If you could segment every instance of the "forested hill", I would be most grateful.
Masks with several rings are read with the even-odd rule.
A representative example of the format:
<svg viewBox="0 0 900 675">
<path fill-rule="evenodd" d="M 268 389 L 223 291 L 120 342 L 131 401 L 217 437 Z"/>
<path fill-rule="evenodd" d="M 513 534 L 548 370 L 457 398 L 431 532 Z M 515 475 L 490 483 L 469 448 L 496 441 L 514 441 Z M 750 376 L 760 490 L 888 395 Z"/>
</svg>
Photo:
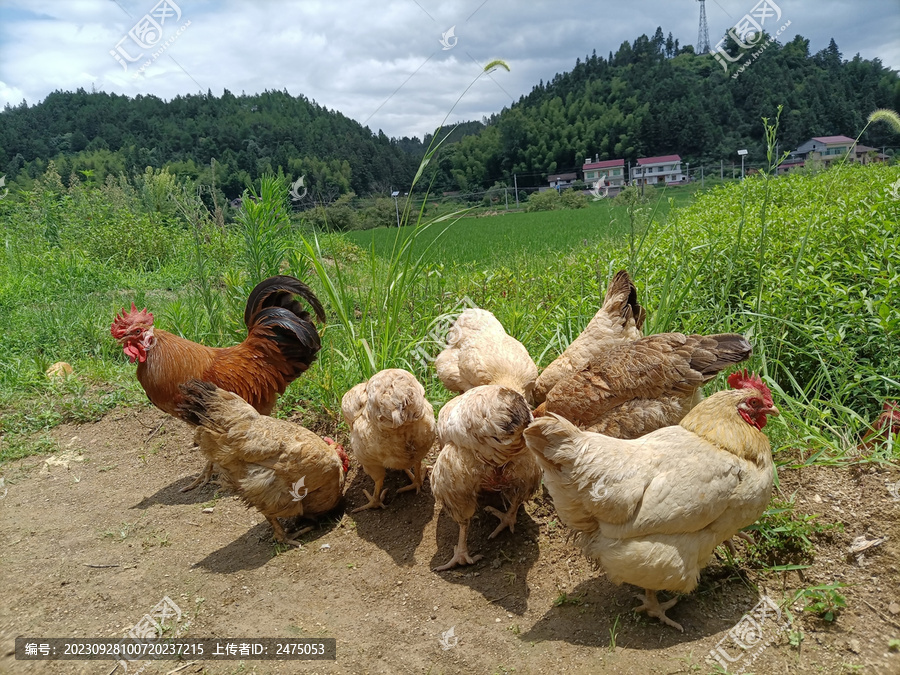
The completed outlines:
<svg viewBox="0 0 900 675">
<path fill-rule="evenodd" d="M 884 67 L 879 60 L 844 59 L 834 41 L 824 50 L 811 56 L 808 41 L 799 36 L 784 46 L 774 41 L 735 79 L 709 54 L 697 55 L 658 29 L 652 39 L 644 35 L 605 58 L 596 54 L 576 61 L 573 69 L 536 85 L 529 94 L 483 123 L 471 121 L 458 127 L 429 168 L 434 190 L 476 191 L 497 183 L 511 185 L 514 172 L 521 186 L 543 184 L 546 174 L 580 168 L 586 158 L 635 160 L 639 157 L 679 153 L 687 161 L 718 166 L 720 158 L 730 163 L 739 148 L 748 148 L 750 165 L 764 161 L 762 116 L 774 119 L 779 103 L 784 105 L 779 136 L 781 150 L 793 148 L 812 136 L 844 134 L 855 137 L 872 111 L 882 106 L 900 110 L 900 79 L 897 72 Z M 79 91 L 53 93 L 38 105 L 7 107 L 0 113 L 0 173 L 10 185 L 24 187 L 54 159 L 63 178 L 73 174 L 101 182 L 109 174 L 143 172 L 145 167 L 168 167 L 174 174 L 213 184 L 231 199 L 266 172 L 307 177 L 306 184 L 326 201 L 351 191 L 359 195 L 379 194 L 409 186 L 430 137 L 391 139 L 302 97 L 274 91 L 251 95 L 187 95 L 166 102 L 154 96 L 127 96 Z M 874 125 L 861 140 L 869 146 L 898 147 L 900 139 L 883 125 Z"/>
<path fill-rule="evenodd" d="M 33 177 L 42 174 L 48 159 L 55 159 L 60 174 L 66 178 L 71 172 L 86 171 L 101 183 L 107 174 L 142 172 L 145 167 L 169 167 L 175 174 L 193 177 L 209 185 L 212 181 L 211 160 L 216 159 L 215 184 L 230 198 L 240 195 L 245 187 L 264 173 L 282 171 L 293 178 L 305 174 L 317 190 L 333 197 L 351 190 L 359 194 L 387 191 L 391 186 L 410 185 L 422 154 L 420 139 L 390 139 L 382 133 L 376 135 L 352 119 L 311 102 L 304 97 L 276 91 L 236 97 L 226 90 L 220 98 L 211 94 L 180 96 L 168 102 L 153 96 L 128 97 L 114 94 L 78 92 L 55 92 L 35 106 L 7 107 L 0 115 L 0 175 L 6 174 L 8 183 L 22 174 Z"/>
<path fill-rule="evenodd" d="M 751 163 L 765 160 L 762 116 L 774 121 L 779 103 L 784 105 L 779 134 L 780 150 L 790 149 L 814 136 L 843 134 L 854 138 L 862 130 L 870 113 L 880 106 L 900 110 L 900 80 L 897 72 L 883 66 L 879 60 L 843 59 L 833 39 L 826 50 L 810 55 L 809 41 L 799 36 L 787 44 L 771 43 L 746 70 L 733 79 L 734 66 L 727 74 L 711 54 L 696 55 L 690 46 L 683 49 L 659 28 L 652 39 L 644 35 L 605 58 L 596 54 L 577 60 L 573 69 L 535 86 L 532 92 L 491 119 L 482 132 L 450 147 L 442 162 L 442 186 L 465 190 L 511 181 L 513 172 L 536 185 L 546 174 L 580 168 L 585 158 L 636 160 L 640 156 L 679 154 L 688 161 L 719 165 L 719 160 L 732 161 L 738 149 L 748 148 Z M 874 147 L 900 145 L 900 137 L 890 134 L 886 125 L 875 125 L 860 141 Z"/>
</svg>

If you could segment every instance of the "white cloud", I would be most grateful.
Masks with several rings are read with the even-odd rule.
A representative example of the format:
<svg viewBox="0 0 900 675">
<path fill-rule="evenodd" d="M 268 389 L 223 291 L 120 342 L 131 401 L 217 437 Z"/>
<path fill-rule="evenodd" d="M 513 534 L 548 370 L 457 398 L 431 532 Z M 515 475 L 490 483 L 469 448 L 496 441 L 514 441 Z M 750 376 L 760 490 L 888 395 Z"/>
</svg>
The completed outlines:
<svg viewBox="0 0 900 675">
<path fill-rule="evenodd" d="M 478 82 L 452 112 L 450 121 L 479 118 L 497 112 L 530 90 L 541 79 L 546 81 L 595 49 L 602 56 L 644 33 L 651 36 L 659 24 L 686 45 L 697 41 L 698 4 L 650 0 L 639 3 L 586 3 L 564 7 L 555 2 L 517 3 L 510 0 L 391 0 L 384 4 L 353 0 L 338 2 L 263 0 L 259 2 L 177 0 L 183 17 L 165 24 L 165 39 L 180 25 L 191 22 L 182 34 L 136 79 L 132 77 L 142 60 L 125 71 L 109 53 L 141 16 L 154 6 L 155 0 L 6 1 L 0 9 L 0 104 L 37 103 L 53 90 L 84 88 L 134 95 L 150 93 L 165 98 L 209 89 L 218 96 L 226 88 L 236 94 L 287 89 L 394 136 L 420 135 L 434 129 L 486 62 L 500 57 L 513 68 Z M 783 0 L 783 15 L 793 23 L 781 41 L 787 42 L 798 32 L 811 40 L 812 53 L 824 48 L 833 35 L 846 59 L 859 52 L 866 58 L 879 57 L 888 67 L 900 67 L 900 8 L 895 0 L 874 0 L 861 5 L 836 1 Z M 748 0 L 716 0 L 706 3 L 712 42 L 755 4 Z M 443 50 L 439 38 L 452 25 L 459 40 L 451 50 Z"/>
</svg>

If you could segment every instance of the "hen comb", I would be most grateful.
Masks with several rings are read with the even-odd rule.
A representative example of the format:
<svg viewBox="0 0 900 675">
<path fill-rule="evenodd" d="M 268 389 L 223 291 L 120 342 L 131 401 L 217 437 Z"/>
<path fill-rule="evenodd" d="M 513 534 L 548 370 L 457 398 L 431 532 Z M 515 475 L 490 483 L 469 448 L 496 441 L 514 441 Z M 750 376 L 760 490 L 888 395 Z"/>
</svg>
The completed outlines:
<svg viewBox="0 0 900 675">
<path fill-rule="evenodd" d="M 772 400 L 771 392 L 767 386 L 756 373 L 750 373 L 746 370 L 732 372 L 727 379 L 729 386 L 734 389 L 741 389 L 750 388 L 758 390 L 762 393 L 766 403 L 771 404 Z"/>
<path fill-rule="evenodd" d="M 138 311 L 133 301 L 130 312 L 122 308 L 121 314 L 117 314 L 115 319 L 111 326 L 111 334 L 116 339 L 120 339 L 124 337 L 130 327 L 135 324 L 149 325 L 153 325 L 153 314 L 148 312 L 145 308 Z"/>
</svg>

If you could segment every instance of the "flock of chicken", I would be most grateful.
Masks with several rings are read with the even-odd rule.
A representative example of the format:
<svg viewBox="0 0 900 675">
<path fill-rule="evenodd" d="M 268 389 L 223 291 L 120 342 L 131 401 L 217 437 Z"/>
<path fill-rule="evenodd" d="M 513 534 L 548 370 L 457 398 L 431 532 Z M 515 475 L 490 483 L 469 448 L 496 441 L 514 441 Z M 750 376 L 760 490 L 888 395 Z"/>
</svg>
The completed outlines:
<svg viewBox="0 0 900 675">
<path fill-rule="evenodd" d="M 435 571 L 477 562 L 467 547 L 467 532 L 481 493 L 499 492 L 508 510 L 484 507 L 501 521 L 490 537 L 515 527 L 518 509 L 545 484 L 561 520 L 574 531 L 584 553 L 601 564 L 611 581 L 644 587 L 641 610 L 682 631 L 665 613 L 678 599 L 659 603 L 656 591 L 691 592 L 713 551 L 760 517 L 770 498 L 774 475 L 770 445 L 762 431 L 769 415 L 778 415 L 767 386 L 755 375 L 736 371 L 727 378 L 731 389 L 703 399 L 700 387 L 730 366 L 750 358 L 752 347 L 737 333 L 704 336 L 673 333 L 643 336 L 644 313 L 629 275 L 622 270 L 612 279 L 603 305 L 580 336 L 540 374 L 524 346 L 506 333 L 499 321 L 485 309 L 468 309 L 458 317 L 434 366 L 447 389 L 461 394 L 442 406 L 437 421 L 422 385 L 405 369 L 385 369 L 346 393 L 341 404 L 353 454 L 375 485 L 358 511 L 384 507 L 386 469 L 405 470 L 412 482 L 398 491 L 421 491 L 427 474 L 422 462 L 437 440 L 440 451 L 430 473 L 431 492 L 460 528 L 452 559 Z M 137 378 L 154 405 L 196 427 L 195 442 L 209 463 L 189 490 L 208 481 L 215 465 L 226 485 L 266 516 L 278 541 L 297 545 L 299 533 L 286 534 L 278 518 L 323 515 L 340 503 L 350 461 L 342 446 L 292 423 L 269 417 L 278 395 L 313 363 L 322 344 L 311 317 L 296 298 L 303 298 L 323 322 L 324 310 L 310 288 L 292 277 L 278 276 L 262 281 L 250 294 L 244 315 L 249 335 L 240 345 L 222 349 L 206 347 L 153 327 L 153 314 L 135 307 L 116 316 L 111 332 L 137 367 Z"/>
</svg>

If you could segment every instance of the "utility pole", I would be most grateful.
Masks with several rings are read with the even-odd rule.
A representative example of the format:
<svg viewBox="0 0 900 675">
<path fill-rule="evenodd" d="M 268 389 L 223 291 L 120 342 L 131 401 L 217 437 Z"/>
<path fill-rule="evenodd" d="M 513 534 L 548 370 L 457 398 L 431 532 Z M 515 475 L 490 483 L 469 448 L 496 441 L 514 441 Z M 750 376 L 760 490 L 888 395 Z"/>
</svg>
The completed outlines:
<svg viewBox="0 0 900 675">
<path fill-rule="evenodd" d="M 517 185 L 517 174 L 514 174 L 514 185 L 515 193 L 516 207 L 518 210 L 519 206 L 518 190 Z"/>
<path fill-rule="evenodd" d="M 701 166 L 701 189 L 705 188 L 704 187 L 704 168 L 702 164 Z"/>
<path fill-rule="evenodd" d="M 686 163 L 687 171 L 687 181 L 689 184 L 690 180 L 690 163 L 688 162 Z"/>
<path fill-rule="evenodd" d="M 508 193 L 508 187 L 504 188 L 505 200 L 506 208 L 507 212 L 509 210 Z"/>
<path fill-rule="evenodd" d="M 720 180 L 724 180 L 724 160 L 720 159 Z"/>
</svg>

